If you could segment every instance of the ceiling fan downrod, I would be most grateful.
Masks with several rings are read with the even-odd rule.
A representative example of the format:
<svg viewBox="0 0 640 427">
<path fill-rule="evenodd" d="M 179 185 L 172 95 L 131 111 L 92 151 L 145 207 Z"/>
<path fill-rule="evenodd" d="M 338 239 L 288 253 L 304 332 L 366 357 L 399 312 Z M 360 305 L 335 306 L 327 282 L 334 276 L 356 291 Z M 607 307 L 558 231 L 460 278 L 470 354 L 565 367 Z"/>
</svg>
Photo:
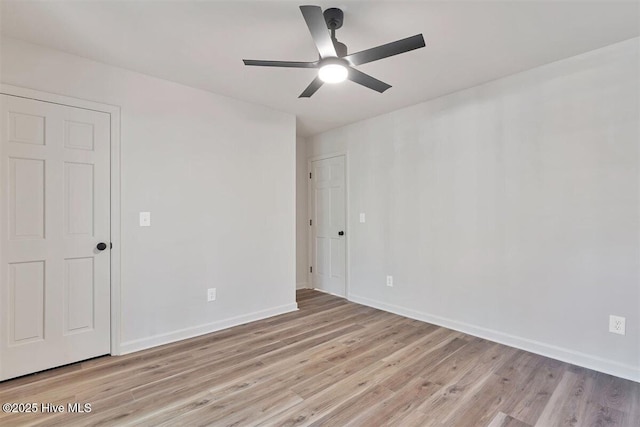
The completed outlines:
<svg viewBox="0 0 640 427">
<path fill-rule="evenodd" d="M 342 27 L 344 20 L 344 15 L 342 10 L 338 8 L 329 8 L 324 11 L 323 14 L 327 27 L 331 33 L 331 39 L 334 45 L 337 55 L 341 58 L 347 56 L 348 52 L 345 44 L 338 41 L 335 34 L 336 30 Z"/>
</svg>

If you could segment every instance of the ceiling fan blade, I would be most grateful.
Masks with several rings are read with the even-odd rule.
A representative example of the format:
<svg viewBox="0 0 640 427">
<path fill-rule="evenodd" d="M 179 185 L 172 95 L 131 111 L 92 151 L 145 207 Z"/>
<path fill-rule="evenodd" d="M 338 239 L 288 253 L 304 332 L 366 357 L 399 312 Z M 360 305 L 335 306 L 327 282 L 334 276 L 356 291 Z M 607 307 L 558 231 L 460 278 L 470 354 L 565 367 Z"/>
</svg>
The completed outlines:
<svg viewBox="0 0 640 427">
<path fill-rule="evenodd" d="M 425 47 L 425 43 L 422 33 L 414 36 L 403 39 L 376 47 L 348 55 L 344 58 L 352 65 L 360 65 L 406 52 L 420 48 Z"/>
<path fill-rule="evenodd" d="M 390 88 L 391 86 L 360 71 L 354 68 L 349 69 L 348 79 L 354 82 L 381 93 Z"/>
<path fill-rule="evenodd" d="M 279 67 L 302 68 L 317 68 L 319 62 L 307 62 L 285 61 L 256 60 L 251 60 L 243 59 L 244 65 L 251 66 L 258 66 Z"/>
<path fill-rule="evenodd" d="M 321 7 L 317 6 L 299 6 L 321 58 L 332 57 L 337 57 L 336 51 L 328 31 L 327 25 L 323 15 Z"/>
<path fill-rule="evenodd" d="M 318 77 L 316 77 L 309 85 L 299 96 L 299 98 L 308 98 L 312 96 L 323 84 L 323 81 Z"/>
</svg>

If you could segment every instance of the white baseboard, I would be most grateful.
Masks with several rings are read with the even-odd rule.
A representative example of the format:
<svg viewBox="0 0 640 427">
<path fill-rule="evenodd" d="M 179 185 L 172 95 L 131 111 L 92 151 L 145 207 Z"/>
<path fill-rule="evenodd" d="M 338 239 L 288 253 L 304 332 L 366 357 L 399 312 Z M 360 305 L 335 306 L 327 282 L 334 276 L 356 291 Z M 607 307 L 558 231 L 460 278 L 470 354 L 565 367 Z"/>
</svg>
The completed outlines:
<svg viewBox="0 0 640 427">
<path fill-rule="evenodd" d="M 587 368 L 640 383 L 640 368 L 632 365 L 623 364 L 587 354 L 529 339 L 520 337 L 458 321 L 379 301 L 351 294 L 347 297 L 350 301 L 386 311 L 406 317 L 440 326 L 509 346 L 547 357 Z"/>
<path fill-rule="evenodd" d="M 296 289 L 305 289 L 309 287 L 308 284 L 308 282 L 298 282 L 296 285 Z"/>
<path fill-rule="evenodd" d="M 336 294 L 337 293 L 329 292 L 329 291 L 317 288 L 312 288 L 313 290 L 324 293 L 330 295 L 335 296 L 341 298 L 348 298 L 344 295 Z"/>
<path fill-rule="evenodd" d="M 251 322 L 278 315 L 298 310 L 297 303 L 293 303 L 230 318 L 210 323 L 157 335 L 150 337 L 125 342 L 120 344 L 120 355 L 126 354 L 194 337 Z"/>
</svg>

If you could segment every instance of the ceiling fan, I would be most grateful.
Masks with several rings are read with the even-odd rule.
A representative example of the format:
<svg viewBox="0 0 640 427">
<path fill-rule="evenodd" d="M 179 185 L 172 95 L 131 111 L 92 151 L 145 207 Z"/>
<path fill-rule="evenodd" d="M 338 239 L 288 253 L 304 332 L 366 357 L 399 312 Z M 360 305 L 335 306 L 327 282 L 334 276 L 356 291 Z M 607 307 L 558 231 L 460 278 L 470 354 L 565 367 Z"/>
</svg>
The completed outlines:
<svg viewBox="0 0 640 427">
<path fill-rule="evenodd" d="M 381 93 L 390 88 L 391 86 L 354 68 L 355 66 L 367 63 L 420 48 L 425 47 L 424 36 L 420 34 L 348 55 L 346 45 L 338 41 L 335 36 L 335 31 L 343 26 L 343 10 L 336 8 L 329 8 L 323 12 L 320 6 L 299 6 L 319 53 L 320 60 L 312 62 L 254 60 L 243 59 L 244 65 L 253 66 L 286 67 L 291 68 L 319 68 L 318 75 L 298 97 L 305 98 L 311 97 L 324 83 L 337 83 L 347 79 Z"/>
</svg>

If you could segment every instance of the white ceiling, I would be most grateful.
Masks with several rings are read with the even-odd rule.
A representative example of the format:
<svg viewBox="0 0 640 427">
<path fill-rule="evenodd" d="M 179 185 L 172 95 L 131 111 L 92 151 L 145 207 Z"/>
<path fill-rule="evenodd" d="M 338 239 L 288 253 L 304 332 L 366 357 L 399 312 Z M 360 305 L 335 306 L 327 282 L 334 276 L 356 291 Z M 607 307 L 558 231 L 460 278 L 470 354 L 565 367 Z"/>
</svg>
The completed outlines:
<svg viewBox="0 0 640 427">
<path fill-rule="evenodd" d="M 3 1 L 1 12 L 1 30 L 5 35 L 235 98 L 264 105 L 297 115 L 298 135 L 307 136 L 414 104 L 507 75 L 640 35 L 640 4 L 636 1 L 490 1 L 299 1 L 80 1 Z M 428 47 L 358 67 L 363 71 L 394 86 L 382 95 L 351 82 L 323 86 L 311 99 L 298 99 L 299 95 L 314 77 L 314 70 L 252 67 L 244 67 L 242 58 L 312 61 L 317 59 L 317 53 L 297 5 L 308 4 L 343 8 L 345 25 L 336 36 L 354 52 L 420 33 L 424 35 Z"/>
</svg>

